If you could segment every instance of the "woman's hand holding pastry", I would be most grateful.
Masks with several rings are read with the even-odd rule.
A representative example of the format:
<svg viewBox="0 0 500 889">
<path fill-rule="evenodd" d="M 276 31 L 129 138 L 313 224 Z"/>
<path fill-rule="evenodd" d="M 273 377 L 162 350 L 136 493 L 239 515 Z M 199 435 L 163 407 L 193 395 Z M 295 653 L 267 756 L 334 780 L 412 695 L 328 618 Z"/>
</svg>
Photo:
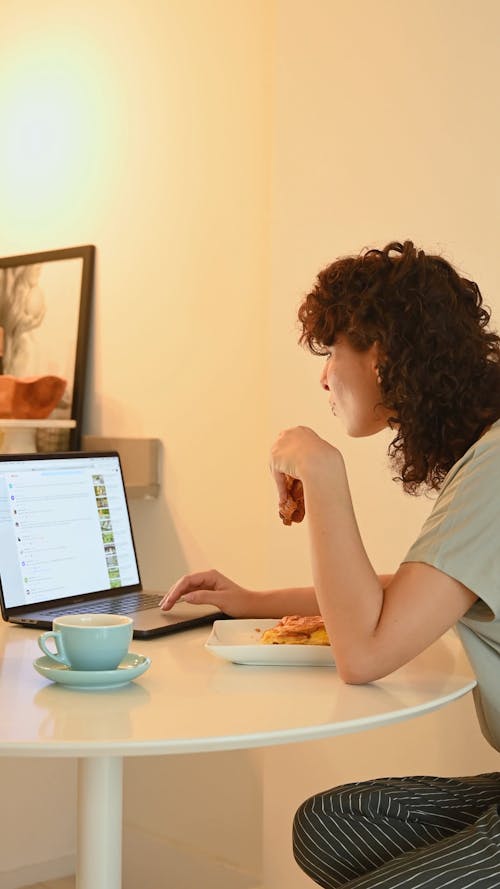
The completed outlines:
<svg viewBox="0 0 500 889">
<path fill-rule="evenodd" d="M 322 472 L 326 469 L 328 461 L 340 453 L 308 427 L 299 426 L 286 430 L 279 435 L 271 450 L 271 469 L 277 485 L 279 500 L 279 514 L 286 526 L 303 520 L 305 513 L 303 479 L 310 472 Z"/>
<path fill-rule="evenodd" d="M 277 438 L 271 449 L 271 469 L 273 474 L 288 475 L 303 480 L 305 476 L 318 467 L 324 468 L 333 457 L 339 454 L 338 450 L 319 436 L 310 427 L 296 426 L 281 432 Z"/>
</svg>

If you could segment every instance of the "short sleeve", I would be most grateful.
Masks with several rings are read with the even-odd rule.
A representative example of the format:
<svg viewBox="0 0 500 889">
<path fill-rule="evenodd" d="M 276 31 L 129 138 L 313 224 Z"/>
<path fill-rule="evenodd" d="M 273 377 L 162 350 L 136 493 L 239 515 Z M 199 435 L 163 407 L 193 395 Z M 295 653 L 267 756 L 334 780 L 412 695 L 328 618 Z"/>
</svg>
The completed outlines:
<svg viewBox="0 0 500 889">
<path fill-rule="evenodd" d="M 446 479 L 438 499 L 419 536 L 405 557 L 404 562 L 419 561 L 433 566 L 462 583 L 478 596 L 480 600 L 467 614 L 477 620 L 490 620 L 500 617 L 500 440 L 496 446 L 476 446 L 452 469 Z"/>
</svg>

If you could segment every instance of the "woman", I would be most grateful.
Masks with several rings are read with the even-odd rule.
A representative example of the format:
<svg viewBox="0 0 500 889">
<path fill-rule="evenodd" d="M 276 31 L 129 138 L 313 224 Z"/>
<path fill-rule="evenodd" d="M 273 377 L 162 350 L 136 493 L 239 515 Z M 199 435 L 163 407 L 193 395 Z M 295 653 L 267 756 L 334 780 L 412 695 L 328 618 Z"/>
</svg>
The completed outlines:
<svg viewBox="0 0 500 889">
<path fill-rule="evenodd" d="M 475 703 L 483 733 L 495 749 L 500 749 L 500 336 L 488 329 L 489 317 L 476 284 L 460 276 L 444 258 L 424 254 L 407 241 L 338 260 L 322 271 L 299 309 L 302 339 L 312 352 L 327 357 L 320 380 L 332 409 L 351 436 L 369 436 L 388 426 L 395 432 L 388 453 L 404 489 L 411 494 L 427 488 L 439 491 L 432 513 L 394 576 L 377 576 L 365 552 L 353 510 L 345 467 L 340 451 L 304 426 L 283 431 L 272 448 L 271 463 L 281 501 L 285 498 L 285 474 L 301 480 L 308 519 L 313 588 L 257 592 L 246 590 L 214 571 L 184 577 L 173 586 L 161 606 L 167 609 L 181 596 L 192 602 L 213 603 L 234 617 L 322 613 L 331 640 L 339 674 L 348 683 L 366 683 L 386 676 L 422 651 L 455 625 L 478 678 Z M 297 862 L 320 886 L 356 889 L 442 889 L 492 889 L 500 887 L 500 773 L 461 779 L 417 778 L 389 779 L 335 788 L 306 801 L 296 814 L 294 826 L 294 851 Z"/>
</svg>

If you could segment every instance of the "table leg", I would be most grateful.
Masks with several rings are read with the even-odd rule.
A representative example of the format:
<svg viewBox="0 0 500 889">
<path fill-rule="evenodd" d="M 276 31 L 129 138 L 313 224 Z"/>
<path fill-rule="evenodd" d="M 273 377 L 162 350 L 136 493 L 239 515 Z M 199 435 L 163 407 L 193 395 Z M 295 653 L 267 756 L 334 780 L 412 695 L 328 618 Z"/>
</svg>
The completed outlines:
<svg viewBox="0 0 500 889">
<path fill-rule="evenodd" d="M 122 825 L 123 761 L 121 757 L 101 756 L 78 759 L 78 808 L 76 889 L 121 889 Z"/>
</svg>

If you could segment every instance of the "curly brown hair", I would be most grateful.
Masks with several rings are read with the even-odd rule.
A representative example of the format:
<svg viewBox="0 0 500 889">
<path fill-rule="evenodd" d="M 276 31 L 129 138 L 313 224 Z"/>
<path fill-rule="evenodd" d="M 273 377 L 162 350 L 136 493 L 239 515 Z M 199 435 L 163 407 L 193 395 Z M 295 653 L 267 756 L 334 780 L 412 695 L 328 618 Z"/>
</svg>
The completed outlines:
<svg viewBox="0 0 500 889">
<path fill-rule="evenodd" d="M 417 250 L 411 241 L 390 243 L 381 250 L 373 249 L 335 261 L 318 274 L 314 288 L 304 299 L 298 311 L 302 332 L 299 341 L 316 354 L 323 355 L 342 333 L 356 350 L 364 351 L 377 341 L 382 358 L 379 369 L 382 403 L 391 413 L 389 424 L 397 432 L 387 451 L 405 491 L 416 494 L 424 487 L 438 489 L 448 471 L 492 422 L 500 418 L 500 337 L 488 328 L 491 312 L 485 307 L 477 284 L 461 276 L 444 258 Z"/>
</svg>

